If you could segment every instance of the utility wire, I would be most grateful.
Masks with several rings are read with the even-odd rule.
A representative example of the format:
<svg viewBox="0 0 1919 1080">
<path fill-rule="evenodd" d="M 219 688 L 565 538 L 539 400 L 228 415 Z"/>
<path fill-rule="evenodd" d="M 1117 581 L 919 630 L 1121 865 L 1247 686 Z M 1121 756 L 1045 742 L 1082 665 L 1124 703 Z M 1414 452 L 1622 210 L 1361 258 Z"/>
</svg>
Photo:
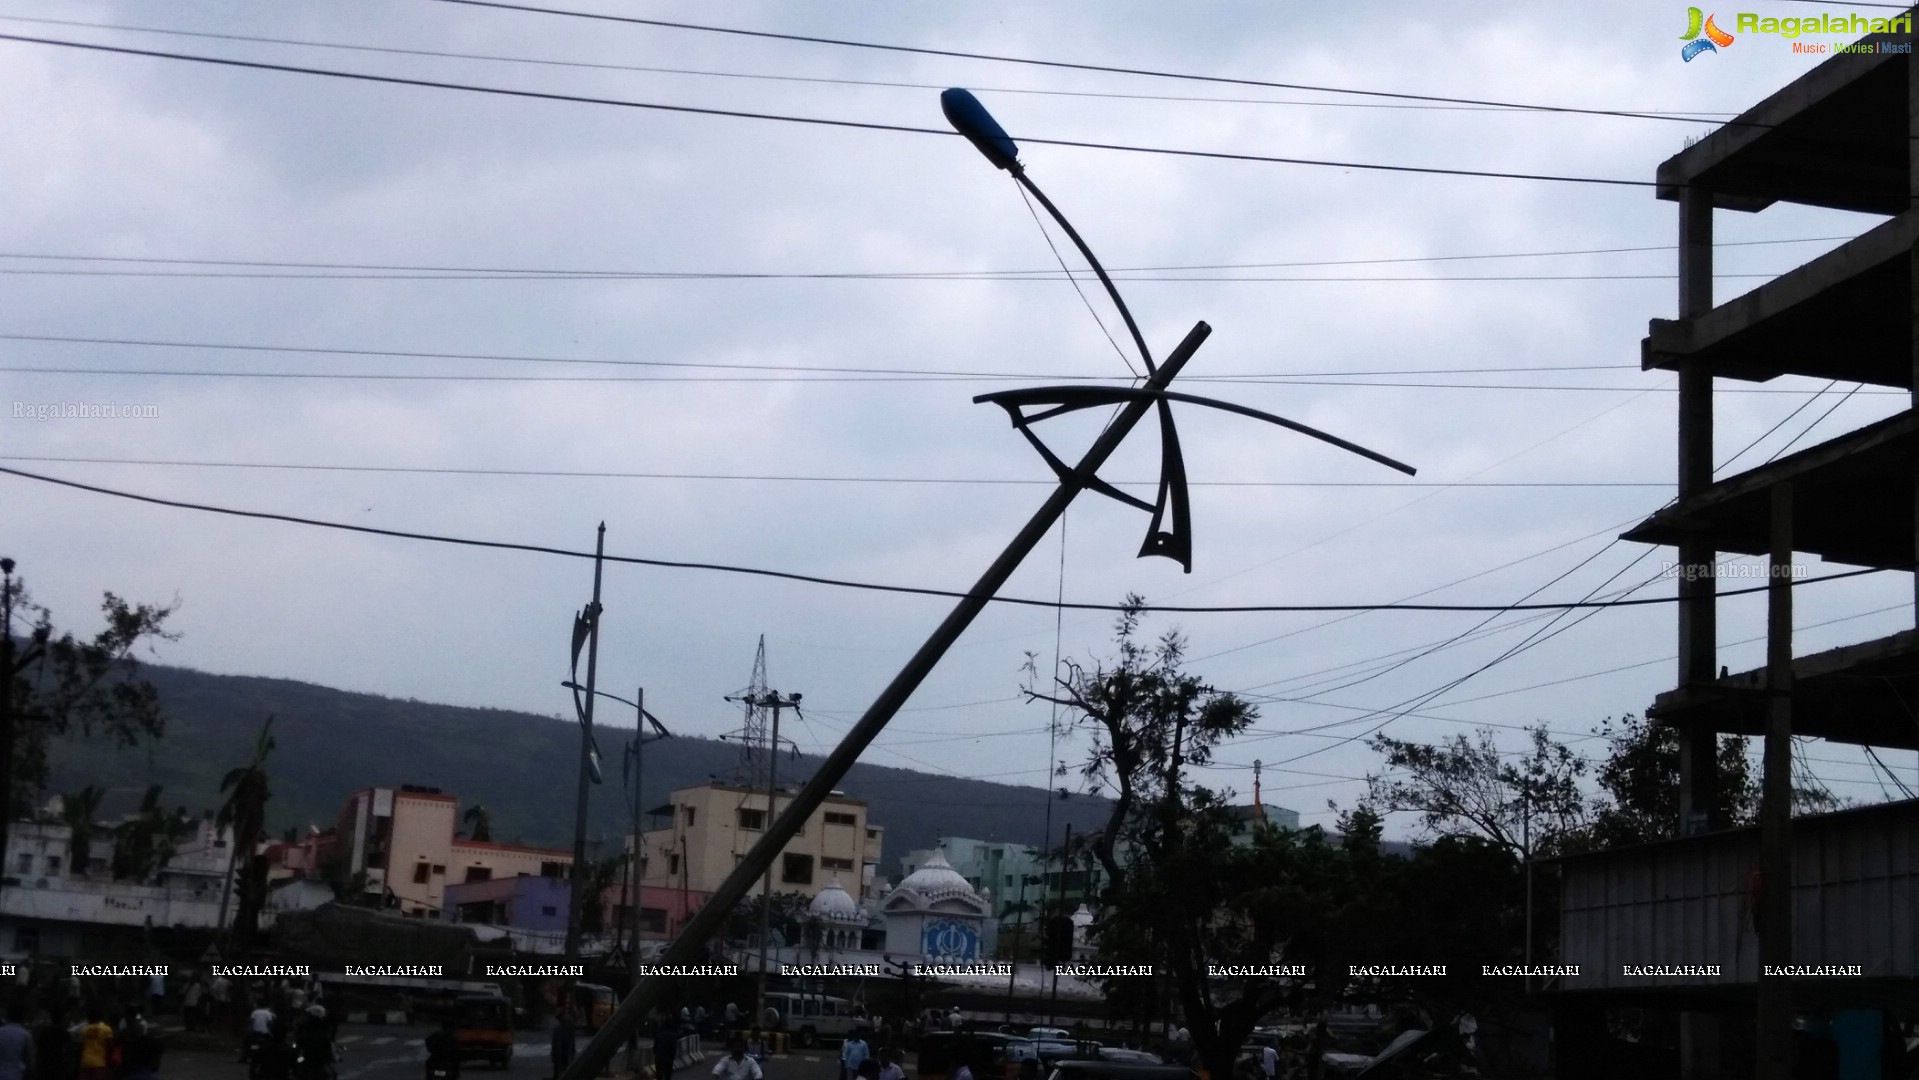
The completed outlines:
<svg viewBox="0 0 1919 1080">
<path fill-rule="evenodd" d="M 1004 277 L 1034 277 L 1052 281 L 1060 272 L 1051 268 L 1016 270 L 786 272 L 661 271 L 330 262 L 310 261 L 217 259 L 30 252 L 0 252 L 0 259 L 284 269 L 373 271 L 391 273 L 425 273 L 604 278 L 771 278 L 788 279 L 955 278 L 969 280 Z M 1185 272 L 1219 270 L 1302 268 L 1560 257 L 1675 251 L 1674 244 L 1575 249 L 1346 259 L 1162 265 L 1110 268 L 1110 274 Z M 1716 248 L 1852 241 L 1853 236 L 1821 236 L 1778 239 L 1716 242 Z"/>
<path fill-rule="evenodd" d="M 930 275 L 860 274 L 754 274 L 694 273 L 625 275 L 562 273 L 544 274 L 296 272 L 267 272 L 104 270 L 0 267 L 0 276 L 273 281 L 430 281 L 453 282 L 543 281 L 589 282 L 627 280 L 672 281 L 792 280 L 956 282 L 1004 282 L 1053 281 L 1056 277 L 994 273 Z M 1324 284 L 1464 282 L 1469 283 L 1599 281 L 1674 281 L 1675 272 L 1626 274 L 1558 274 L 1346 276 L 1264 275 L 1204 276 L 1185 273 L 1177 276 L 1121 275 L 1113 280 L 1140 283 L 1305 283 Z M 1714 280 L 1776 279 L 1779 273 L 1715 273 Z"/>
<path fill-rule="evenodd" d="M 604 470 L 516 469 L 463 467 L 425 467 L 92 457 L 0 453 L 0 460 L 86 464 L 417 475 L 654 480 L 988 486 L 1053 486 L 1057 478 L 935 477 L 643 472 Z M 1612 488 L 1629 489 L 1670 487 L 1668 482 L 1545 481 L 1539 482 L 1489 482 L 1446 485 L 1413 481 L 1191 481 L 1189 487 L 1250 488 L 1456 487 L 1497 489 Z M 1158 480 L 1110 480 L 1120 487 L 1156 487 Z"/>
<path fill-rule="evenodd" d="M 574 61 L 430 49 L 390 47 L 265 36 L 206 32 L 136 25 L 0 15 L 0 21 L 264 44 L 273 44 L 381 54 L 499 62 L 576 69 L 693 76 L 809 84 L 943 91 L 948 84 L 743 72 Z M 974 86 L 975 93 L 984 93 L 1149 101 L 1437 111 L 1531 111 L 1502 106 L 1401 103 L 1388 101 L 1341 102 L 1337 101 L 1125 93 L 1117 92 Z M 1649 115 L 1711 123 L 1737 114 L 1681 110 L 1635 110 Z"/>
<path fill-rule="evenodd" d="M 1045 223 L 1039 215 L 1024 187 L 1015 182 L 1015 187 L 1047 246 L 1057 262 L 1061 271 L 1072 286 L 1101 332 L 1133 377 L 1137 380 L 1139 373 L 1104 322 L 1075 275 L 1071 271 L 1053 239 Z"/>
<path fill-rule="evenodd" d="M 785 365 L 714 362 L 561 357 L 532 354 L 483 353 L 265 344 L 0 332 L 0 340 L 264 353 L 293 353 L 381 358 L 469 360 L 566 365 L 592 365 L 787 373 L 878 374 L 1004 379 L 1097 380 L 1106 376 L 1003 371 L 809 365 Z M 1465 368 L 1415 368 L 1344 371 L 1199 374 L 1184 376 L 1189 381 L 1292 379 L 1308 377 L 1354 377 L 1613 370 L 1639 370 L 1638 364 L 1610 364 L 1602 365 L 1548 365 Z"/>
<path fill-rule="evenodd" d="M 1849 399 L 1860 391 L 1865 384 L 1861 383 L 1856 385 L 1785 444 L 1768 457 L 1767 464 L 1776 459 L 1787 451 L 1818 426 Z"/>
<path fill-rule="evenodd" d="M 744 375 L 507 375 L 503 374 L 229 370 L 77 367 L 42 365 L 0 365 L 0 372 L 20 374 L 170 378 L 352 381 L 500 384 L 712 384 L 717 383 L 922 384 L 993 381 L 1032 381 L 1034 376 L 988 375 L 840 375 L 766 374 Z M 1676 392 L 1676 388 L 1592 385 L 1450 382 L 1422 382 L 1292 378 L 1276 377 L 1257 379 L 1211 378 L 1209 383 L 1242 385 L 1362 387 L 1393 389 L 1511 391 L 1628 394 L 1637 396 L 1648 392 Z M 1723 388 L 1717 393 L 1766 395 L 1803 393 L 1789 388 Z M 1905 391 L 1886 389 L 1866 392 L 1867 396 L 1907 396 Z M 1105 376 L 1069 376 L 1076 381 L 1115 382 Z"/>
<path fill-rule="evenodd" d="M 988 61 L 1018 65 L 1296 91 L 1306 91 L 1395 100 L 1477 106 L 1511 110 L 1646 119 L 1697 123 L 1692 117 L 1649 112 L 1589 108 L 1292 83 L 1000 55 L 755 30 L 499 2 L 495 0 L 439 0 L 465 6 L 550 15 L 699 32 L 960 59 Z"/>
<path fill-rule="evenodd" d="M 507 550 L 584 559 L 596 558 L 595 553 L 541 545 L 476 539 L 367 526 L 292 515 L 173 500 L 43 475 L 0 465 L 0 474 L 142 503 L 248 519 L 274 521 L 349 532 L 497 550 Z M 1373 610 L 1464 612 L 1598 609 L 1678 603 L 1677 596 L 1563 603 L 1478 605 L 1391 604 L 1186 606 L 1146 604 L 1136 610 L 1178 613 L 1325 612 Z M 925 587 L 890 585 L 727 564 L 606 555 L 604 561 L 673 569 L 696 569 L 871 591 L 965 599 L 969 593 Z M 1135 610 L 1127 605 L 1059 601 L 994 595 L 988 601 L 1021 606 L 1114 612 Z M 1789 581 L 1792 588 L 1901 569 L 1896 567 L 1870 567 Z M 1719 592 L 1721 598 L 1765 592 L 1770 584 Z"/>
<path fill-rule="evenodd" d="M 948 129 L 833 118 L 670 104 L 346 71 L 72 41 L 15 34 L 0 34 L 0 40 L 112 54 L 181 61 L 244 69 L 308 75 L 390 85 L 449 90 L 564 103 L 603 105 L 670 113 L 779 122 L 852 130 L 958 137 L 958 132 Z M 1391 173 L 1524 180 L 1645 189 L 1664 186 L 1658 181 L 1509 171 L 1419 166 L 1254 154 L 1023 136 L 1022 143 L 1198 159 L 1326 167 Z"/>
</svg>

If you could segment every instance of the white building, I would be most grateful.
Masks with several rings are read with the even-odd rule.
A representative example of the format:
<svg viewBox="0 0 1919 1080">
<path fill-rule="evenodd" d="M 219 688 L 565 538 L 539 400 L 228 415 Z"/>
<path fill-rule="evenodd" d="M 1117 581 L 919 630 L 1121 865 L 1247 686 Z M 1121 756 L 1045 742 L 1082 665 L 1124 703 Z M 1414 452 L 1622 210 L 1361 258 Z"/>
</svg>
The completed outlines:
<svg viewBox="0 0 1919 1080">
<path fill-rule="evenodd" d="M 974 890 L 938 850 L 932 851 L 918 869 L 907 875 L 880 905 L 885 922 L 885 951 L 893 956 L 915 956 L 934 961 L 978 961 L 992 955 L 997 925 L 989 898 Z"/>
<path fill-rule="evenodd" d="M 196 833 L 185 840 L 152 883 L 113 880 L 107 872 L 113 852 L 110 832 L 98 829 L 89 843 L 87 870 L 74 872 L 71 827 L 61 822 L 15 822 L 10 825 L 5 856 L 6 883 L 0 890 L 0 957 L 11 960 L 40 955 L 69 956 L 78 954 L 85 934 L 92 927 L 178 927 L 211 929 L 220 926 L 231 833 L 217 834 L 210 820 L 202 820 Z M 227 920 L 233 917 L 233 900 L 227 899 Z M 263 925 L 271 920 L 271 912 L 262 914 Z"/>
</svg>

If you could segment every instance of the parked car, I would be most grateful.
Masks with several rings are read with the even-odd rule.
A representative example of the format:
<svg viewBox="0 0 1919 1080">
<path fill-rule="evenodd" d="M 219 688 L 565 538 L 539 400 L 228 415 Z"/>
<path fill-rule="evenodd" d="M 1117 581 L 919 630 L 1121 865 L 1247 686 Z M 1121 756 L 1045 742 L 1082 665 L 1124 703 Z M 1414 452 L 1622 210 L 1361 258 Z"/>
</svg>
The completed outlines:
<svg viewBox="0 0 1919 1080">
<path fill-rule="evenodd" d="M 1055 1027 L 1031 1027 L 1027 1033 L 1027 1037 L 1033 1040 L 1038 1041 L 1072 1042 L 1074 1038 L 1073 1034 L 1066 1029 Z"/>
<path fill-rule="evenodd" d="M 1101 1047 L 1098 1051 L 1099 1058 L 1104 1061 L 1127 1064 L 1158 1066 L 1165 1064 L 1162 1058 L 1149 1052 L 1118 1047 Z"/>
</svg>

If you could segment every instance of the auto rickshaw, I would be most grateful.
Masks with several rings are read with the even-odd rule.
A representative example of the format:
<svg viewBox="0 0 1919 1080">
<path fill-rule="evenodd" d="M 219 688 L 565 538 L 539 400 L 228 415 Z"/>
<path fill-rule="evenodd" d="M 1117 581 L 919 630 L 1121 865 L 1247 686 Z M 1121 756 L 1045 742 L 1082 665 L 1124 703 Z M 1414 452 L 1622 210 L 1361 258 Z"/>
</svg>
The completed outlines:
<svg viewBox="0 0 1919 1080">
<path fill-rule="evenodd" d="M 610 1018 L 617 1004 L 616 994 L 609 986 L 581 982 L 572 986 L 572 1000 L 580 1026 L 580 1033 L 590 1035 L 597 1032 Z"/>
<path fill-rule="evenodd" d="M 1006 1036 L 993 1033 L 935 1031 L 927 1033 L 919 1039 L 916 1080 L 950 1080 L 963 1059 L 971 1058 L 975 1080 L 1023 1080 L 1022 1060 L 1035 1060 L 1032 1052 L 1021 1053 L 1011 1050 L 1012 1043 L 1020 1043 L 1030 1048 L 1030 1040 L 1009 1040 Z"/>
<path fill-rule="evenodd" d="M 511 1003 L 503 996 L 474 994 L 457 996 L 453 1004 L 454 1035 L 456 1052 L 460 1060 L 482 1060 L 502 1069 L 509 1066 L 512 1056 L 514 1038 Z"/>
</svg>

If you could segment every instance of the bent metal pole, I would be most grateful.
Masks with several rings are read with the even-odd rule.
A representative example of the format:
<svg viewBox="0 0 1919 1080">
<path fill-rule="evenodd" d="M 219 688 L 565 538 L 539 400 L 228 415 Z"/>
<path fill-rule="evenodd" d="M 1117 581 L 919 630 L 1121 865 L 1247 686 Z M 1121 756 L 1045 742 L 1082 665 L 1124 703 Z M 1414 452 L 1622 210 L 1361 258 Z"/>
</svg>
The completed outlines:
<svg viewBox="0 0 1919 1080">
<path fill-rule="evenodd" d="M 890 683 L 761 838 L 685 926 L 656 962 L 661 969 L 691 966 L 699 962 L 708 943 L 738 903 L 865 750 L 1073 501 L 1154 403 L 1144 396 L 1128 401 L 1079 462 Z M 558 1080 L 587 1080 L 598 1076 L 618 1048 L 658 1002 L 668 976 L 655 974 L 641 980 Z M 1163 392 L 1212 330 L 1199 321 L 1147 382 L 1144 389 Z"/>
</svg>

